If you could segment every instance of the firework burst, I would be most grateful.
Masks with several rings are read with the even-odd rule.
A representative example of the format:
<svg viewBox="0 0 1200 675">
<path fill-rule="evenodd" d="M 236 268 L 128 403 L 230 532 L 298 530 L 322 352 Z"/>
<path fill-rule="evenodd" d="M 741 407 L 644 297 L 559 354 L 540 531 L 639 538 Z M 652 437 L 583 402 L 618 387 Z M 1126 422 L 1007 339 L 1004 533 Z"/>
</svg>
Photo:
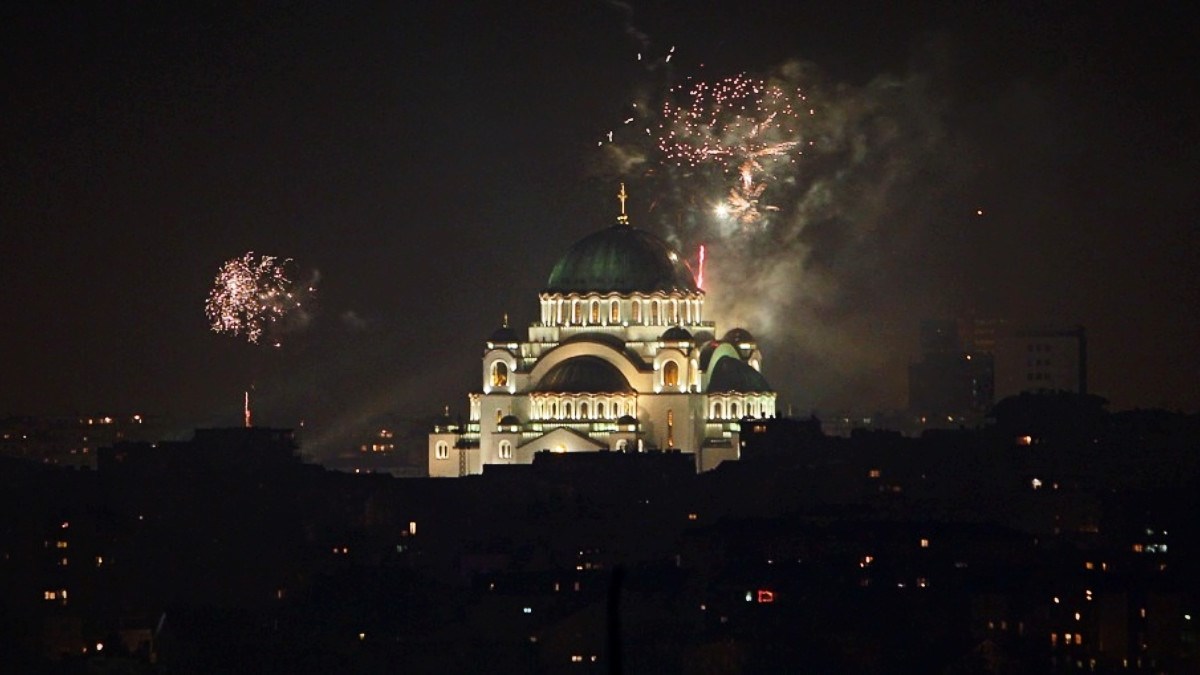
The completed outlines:
<svg viewBox="0 0 1200 675">
<path fill-rule="evenodd" d="M 804 106 L 806 98 L 802 92 L 767 83 L 762 80 L 741 75 L 712 82 L 694 81 L 671 89 L 667 100 L 662 106 L 657 145 L 667 162 L 680 167 L 696 167 L 716 164 L 728 175 L 737 176 L 721 211 L 745 225 L 758 221 L 763 211 L 776 209 L 759 203 L 766 186 L 764 180 L 777 165 L 794 163 L 803 146 L 800 131 L 802 118 L 814 112 Z"/>
<path fill-rule="evenodd" d="M 316 290 L 312 285 L 297 285 L 292 276 L 293 261 L 272 256 L 257 256 L 251 251 L 239 258 L 230 259 L 222 265 L 210 291 L 205 306 L 206 315 L 214 332 L 242 337 L 253 344 L 257 344 L 290 316 L 299 316 L 303 320 L 302 300 Z M 279 341 L 273 341 L 273 346 L 280 346 Z"/>
</svg>

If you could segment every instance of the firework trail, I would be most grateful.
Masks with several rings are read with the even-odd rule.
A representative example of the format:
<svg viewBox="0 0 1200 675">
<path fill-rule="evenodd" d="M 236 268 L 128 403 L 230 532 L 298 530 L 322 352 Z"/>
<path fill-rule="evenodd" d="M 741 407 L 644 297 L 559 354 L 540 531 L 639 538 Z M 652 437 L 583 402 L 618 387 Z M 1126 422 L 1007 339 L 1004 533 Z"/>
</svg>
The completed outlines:
<svg viewBox="0 0 1200 675">
<path fill-rule="evenodd" d="M 307 323 L 308 318 L 303 306 L 315 291 L 315 278 L 307 284 L 297 284 L 294 279 L 294 262 L 290 259 L 281 259 L 274 256 L 256 256 L 252 251 L 238 258 L 231 259 L 222 265 L 215 279 L 205 304 L 205 312 L 213 332 L 241 337 L 254 344 L 290 326 Z M 277 339 L 271 339 L 274 347 L 281 346 Z"/>
</svg>

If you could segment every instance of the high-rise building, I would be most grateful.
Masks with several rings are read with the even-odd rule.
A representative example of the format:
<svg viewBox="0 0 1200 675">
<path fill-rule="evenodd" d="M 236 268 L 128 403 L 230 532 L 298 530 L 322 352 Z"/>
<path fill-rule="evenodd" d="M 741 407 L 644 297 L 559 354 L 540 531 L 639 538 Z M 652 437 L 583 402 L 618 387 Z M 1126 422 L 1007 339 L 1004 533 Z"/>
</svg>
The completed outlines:
<svg viewBox="0 0 1200 675">
<path fill-rule="evenodd" d="M 1069 328 L 1023 328 L 1007 331 L 997 336 L 994 354 L 995 362 L 995 395 L 997 400 L 1023 392 L 1038 391 L 1064 391 L 1087 394 L 1086 334 L 1082 325 Z"/>
<path fill-rule="evenodd" d="M 920 358 L 909 366 L 909 411 L 914 415 L 941 423 L 984 413 L 998 400 L 1024 392 L 1063 391 L 1087 393 L 1086 335 L 1083 327 L 1061 328 L 1041 328 L 1014 325 L 1004 320 L 971 318 L 959 320 L 923 320 L 920 326 Z"/>
</svg>

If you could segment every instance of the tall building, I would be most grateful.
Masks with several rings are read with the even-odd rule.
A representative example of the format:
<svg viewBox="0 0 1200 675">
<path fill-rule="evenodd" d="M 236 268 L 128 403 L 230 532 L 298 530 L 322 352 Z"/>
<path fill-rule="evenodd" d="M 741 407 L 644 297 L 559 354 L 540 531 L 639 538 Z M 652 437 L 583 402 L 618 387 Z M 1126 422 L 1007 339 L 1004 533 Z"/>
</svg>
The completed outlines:
<svg viewBox="0 0 1200 675">
<path fill-rule="evenodd" d="M 1065 391 L 1087 394 L 1087 369 L 1086 334 L 1082 325 L 1069 328 L 1020 328 L 997 335 L 995 350 L 995 392 L 996 400 L 1028 391 Z"/>
<path fill-rule="evenodd" d="M 1059 328 L 1041 328 L 1013 325 L 1004 320 L 975 318 L 959 320 L 922 320 L 920 327 L 920 359 L 909 366 L 909 412 L 930 422 L 947 423 L 966 421 L 988 411 L 995 402 L 1023 392 L 1060 391 L 1087 393 L 1086 335 L 1083 327 Z"/>
<path fill-rule="evenodd" d="M 909 365 L 909 412 L 925 420 L 924 424 L 950 424 L 961 423 L 984 413 L 992 404 L 992 358 L 989 352 L 979 350 L 964 336 L 960 323 L 950 320 L 926 320 L 920 323 L 920 360 Z"/>
<path fill-rule="evenodd" d="M 469 420 L 455 424 L 447 416 L 428 438 L 428 464 L 430 476 L 457 476 L 480 473 L 489 464 L 530 464 L 536 452 L 680 450 L 693 453 L 697 472 L 740 457 L 740 419 L 774 417 L 776 396 L 761 373 L 762 355 L 752 334 L 736 327 L 717 340 L 717 326 L 704 318 L 704 293 L 684 259 L 660 238 L 630 225 L 625 210 L 626 193 L 622 184 L 618 223 L 577 241 L 553 267 L 545 288 L 539 295 L 540 317 L 523 336 L 506 321 L 485 341 L 481 369 L 482 390 L 469 394 Z"/>
</svg>

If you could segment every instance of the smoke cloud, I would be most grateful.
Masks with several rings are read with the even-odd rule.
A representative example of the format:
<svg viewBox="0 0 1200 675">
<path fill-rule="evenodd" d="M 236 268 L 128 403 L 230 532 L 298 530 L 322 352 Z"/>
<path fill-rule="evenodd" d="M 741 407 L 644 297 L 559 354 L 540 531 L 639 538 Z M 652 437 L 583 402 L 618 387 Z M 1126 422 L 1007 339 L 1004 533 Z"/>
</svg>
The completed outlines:
<svg viewBox="0 0 1200 675">
<path fill-rule="evenodd" d="M 643 103 L 632 108 L 639 116 L 630 130 L 602 147 L 602 167 L 612 175 L 641 177 L 656 198 L 650 209 L 653 225 L 686 255 L 694 259 L 700 243 L 707 246 L 705 277 L 708 315 L 722 332 L 736 326 L 748 328 L 759 340 L 765 355 L 765 372 L 787 403 L 806 409 L 860 408 L 863 400 L 898 407 L 904 404 L 905 369 L 918 318 L 943 312 L 953 300 L 950 266 L 939 248 L 949 221 L 960 217 L 948 197 L 970 172 L 970 161 L 948 134 L 934 78 L 924 74 L 882 75 L 860 86 L 831 81 L 812 63 L 791 60 L 761 78 L 768 85 L 803 93 L 812 112 L 786 140 L 801 151 L 783 161 L 762 161 L 755 178 L 762 188 L 757 219 L 747 223 L 718 213 L 739 178 L 726 162 L 713 161 L 685 167 L 669 161 L 642 129 L 663 127 L 655 115 L 662 107 Z"/>
</svg>

